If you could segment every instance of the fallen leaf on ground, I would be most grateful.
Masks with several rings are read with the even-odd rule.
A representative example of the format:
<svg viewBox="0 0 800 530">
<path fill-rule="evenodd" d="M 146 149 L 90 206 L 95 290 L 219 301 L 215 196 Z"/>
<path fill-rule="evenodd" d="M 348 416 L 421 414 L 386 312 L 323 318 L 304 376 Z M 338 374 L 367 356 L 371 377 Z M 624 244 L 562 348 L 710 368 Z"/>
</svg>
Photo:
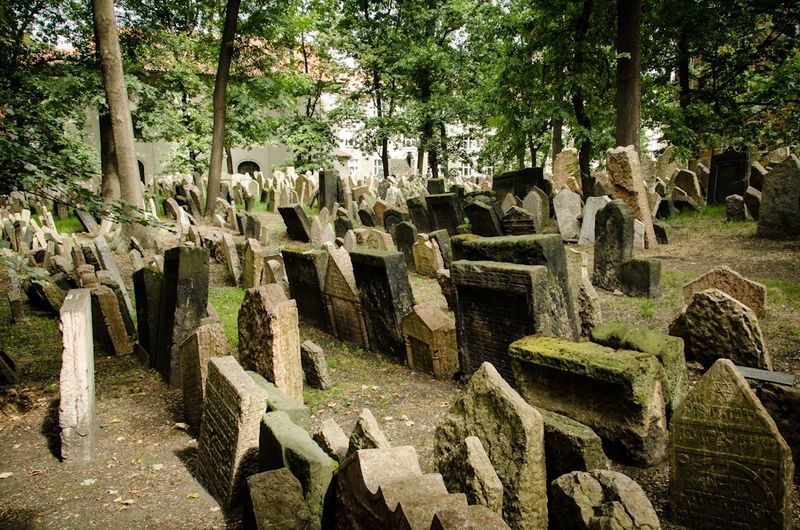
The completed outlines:
<svg viewBox="0 0 800 530">
<path fill-rule="evenodd" d="M 81 482 L 80 485 L 87 486 L 91 485 L 95 483 L 96 483 L 97 479 L 91 478 L 90 479 L 86 479 Z"/>
</svg>

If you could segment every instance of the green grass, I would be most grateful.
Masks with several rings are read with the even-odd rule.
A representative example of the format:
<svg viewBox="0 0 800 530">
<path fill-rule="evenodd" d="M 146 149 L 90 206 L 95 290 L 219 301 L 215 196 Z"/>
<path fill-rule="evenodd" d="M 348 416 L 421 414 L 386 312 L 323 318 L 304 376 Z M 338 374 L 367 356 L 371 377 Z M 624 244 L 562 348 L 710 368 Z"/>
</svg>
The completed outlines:
<svg viewBox="0 0 800 530">
<path fill-rule="evenodd" d="M 690 228 L 701 232 L 710 233 L 720 232 L 726 234 L 755 235 L 756 227 L 756 223 L 751 221 L 743 222 L 728 222 L 726 219 L 726 209 L 724 205 L 707 205 L 702 207 L 697 211 L 684 211 L 668 219 L 662 221 L 666 226 L 674 228 Z"/>
<path fill-rule="evenodd" d="M 75 216 L 71 216 L 64 219 L 54 218 L 56 228 L 60 233 L 65 234 L 79 233 L 85 231 L 79 220 Z"/>
<path fill-rule="evenodd" d="M 655 304 L 655 300 L 647 298 L 641 301 L 639 305 L 639 315 L 644 318 L 651 318 L 654 314 Z"/>
<path fill-rule="evenodd" d="M 244 298 L 244 290 L 237 287 L 211 287 L 209 290 L 209 301 L 214 309 L 217 313 L 223 326 L 228 343 L 229 348 L 236 352 L 238 345 L 238 315 L 239 309 Z"/>
<path fill-rule="evenodd" d="M 768 287 L 768 304 L 772 306 L 779 305 L 788 305 L 796 310 L 800 311 L 800 282 L 796 282 L 780 280 L 764 280 L 763 283 Z"/>
</svg>

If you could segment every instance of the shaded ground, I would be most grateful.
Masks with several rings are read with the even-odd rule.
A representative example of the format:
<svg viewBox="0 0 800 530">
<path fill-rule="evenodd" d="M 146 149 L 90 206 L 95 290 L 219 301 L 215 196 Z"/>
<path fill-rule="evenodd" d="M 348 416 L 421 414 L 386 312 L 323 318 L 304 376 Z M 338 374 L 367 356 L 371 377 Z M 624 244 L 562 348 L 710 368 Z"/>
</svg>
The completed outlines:
<svg viewBox="0 0 800 530">
<path fill-rule="evenodd" d="M 194 434 L 180 429 L 181 393 L 168 388 L 152 370 L 143 367 L 134 357 L 116 358 L 98 355 L 96 361 L 98 452 L 94 463 L 65 466 L 58 461 L 57 409 L 60 344 L 57 319 L 33 315 L 27 323 L 10 325 L 8 304 L 0 301 L 0 344 L 18 363 L 21 382 L 14 390 L 0 390 L 0 478 L 0 518 L 1 528 L 217 528 L 238 526 L 238 515 L 225 516 L 192 475 L 196 444 Z M 657 300 L 627 298 L 600 291 L 603 316 L 635 322 L 663 332 L 682 307 L 681 285 L 721 263 L 769 286 L 768 314 L 761 324 L 777 370 L 800 373 L 800 242 L 773 242 L 755 239 L 754 223 L 728 224 L 716 210 L 712 215 L 684 216 L 669 223 L 670 244 L 644 253 L 664 260 L 663 293 Z M 391 359 L 338 341 L 326 333 L 301 324 L 301 340 L 311 339 L 324 348 L 336 386 L 326 392 L 307 389 L 304 396 L 313 414 L 312 427 L 331 416 L 348 432 L 363 408 L 370 408 L 393 445 L 415 445 L 425 470 L 432 471 L 433 431 L 458 393 L 458 385 L 413 372 Z M 212 263 L 210 300 L 224 324 L 232 351 L 236 347 L 236 316 L 243 292 L 231 284 L 225 266 Z M 645 469 L 616 466 L 643 485 L 668 529 L 668 467 Z M 411 281 L 417 302 L 434 302 L 447 309 L 436 281 L 412 274 Z M 287 239 L 279 216 L 262 214 L 275 248 L 297 245 Z M 580 256 L 568 250 L 572 281 L 578 284 Z M 128 282 L 131 264 L 120 255 L 119 263 Z M 795 527 L 800 523 L 800 502 L 795 491 Z M 5 288 L 7 279 L 0 270 L 0 287 Z M 572 250 L 591 252 L 591 248 L 570 246 Z"/>
</svg>

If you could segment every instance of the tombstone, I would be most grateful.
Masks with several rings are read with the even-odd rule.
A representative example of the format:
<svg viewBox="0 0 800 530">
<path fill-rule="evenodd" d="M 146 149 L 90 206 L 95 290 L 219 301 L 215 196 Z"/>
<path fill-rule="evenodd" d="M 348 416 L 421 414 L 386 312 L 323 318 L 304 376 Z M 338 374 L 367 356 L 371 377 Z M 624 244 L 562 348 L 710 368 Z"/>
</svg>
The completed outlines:
<svg viewBox="0 0 800 530">
<path fill-rule="evenodd" d="M 96 429 L 94 369 L 94 353 L 93 346 L 91 294 L 88 289 L 73 289 L 68 294 L 60 311 L 62 342 L 62 362 L 60 376 L 59 424 L 61 431 L 61 459 L 66 462 L 79 462 L 92 460 L 95 454 Z"/>
<path fill-rule="evenodd" d="M 762 192 L 750 186 L 749 186 L 745 192 L 743 198 L 747 212 L 753 220 L 758 221 L 760 213 L 760 206 L 762 198 Z"/>
<path fill-rule="evenodd" d="M 321 347 L 308 339 L 300 344 L 301 354 L 301 362 L 304 374 L 304 378 L 306 383 L 309 387 L 324 390 L 330 389 L 334 384 L 329 374 L 326 360 L 324 352 Z"/>
<path fill-rule="evenodd" d="M 198 438 L 197 475 L 198 480 L 214 498 L 218 500 L 225 510 L 243 499 L 245 478 L 256 472 L 259 441 L 259 423 L 266 407 L 266 392 L 253 381 L 232 356 L 209 358 L 203 413 L 203 420 Z"/>
<path fill-rule="evenodd" d="M 443 194 L 446 192 L 445 187 L 445 180 L 442 178 L 432 178 L 427 180 L 427 190 L 428 194 L 432 195 Z"/>
<path fill-rule="evenodd" d="M 554 310 L 554 302 L 549 295 L 552 291 L 551 278 L 546 267 L 487 261 L 462 261 L 454 262 L 451 269 L 451 278 L 457 293 L 456 321 L 460 369 L 463 374 L 470 375 L 485 361 L 491 362 L 500 374 L 511 379 L 511 368 L 508 356 L 508 345 L 524 336 L 536 333 L 555 335 L 563 334 L 563 303 Z"/>
<path fill-rule="evenodd" d="M 361 450 L 370 449 L 383 449 L 391 447 L 373 415 L 368 408 L 363 408 L 350 436 L 347 453 L 349 455 Z"/>
<path fill-rule="evenodd" d="M 334 170 L 319 171 L 319 200 L 320 208 L 324 207 L 332 211 L 333 204 L 340 201 L 342 196 L 342 192 L 340 180 L 338 172 Z"/>
<path fill-rule="evenodd" d="M 433 304 L 421 304 L 415 306 L 412 312 L 406 315 L 402 321 L 402 327 L 405 343 L 408 366 L 413 370 L 429 373 L 438 378 L 451 379 L 458 370 L 458 361 L 456 349 L 455 323 L 447 314 Z"/>
<path fill-rule="evenodd" d="M 132 353 L 132 348 L 121 313 L 118 299 L 113 290 L 105 286 L 100 286 L 92 289 L 92 310 L 94 335 L 104 351 L 110 355 L 126 355 Z"/>
<path fill-rule="evenodd" d="M 133 313 L 133 308 L 122 278 L 113 255 L 104 237 L 98 237 L 94 239 L 94 244 L 99 262 L 103 269 L 109 272 L 120 287 L 121 292 L 126 306 L 128 310 L 129 314 Z"/>
<path fill-rule="evenodd" d="M 343 216 L 337 216 L 334 221 L 334 225 L 335 233 L 336 237 L 344 237 L 347 232 L 348 231 L 353 229 L 353 225 L 352 221 L 349 217 Z"/>
<path fill-rule="evenodd" d="M 444 263 L 437 243 L 429 238 L 428 234 L 417 234 L 415 243 L 412 247 L 412 251 L 416 273 L 431 277 L 436 277 L 438 270 L 444 268 Z"/>
<path fill-rule="evenodd" d="M 492 190 L 495 192 L 497 201 L 502 202 L 506 194 L 511 193 L 518 197 L 526 197 L 529 191 L 534 187 L 544 188 L 549 186 L 549 183 L 545 184 L 543 168 L 538 168 L 534 167 L 505 173 L 494 176 L 492 180 Z"/>
<path fill-rule="evenodd" d="M 661 263 L 658 259 L 637 258 L 633 258 L 622 263 L 619 273 L 620 277 L 621 289 L 626 296 L 656 298 L 661 294 L 660 284 L 661 276 Z"/>
<path fill-rule="evenodd" d="M 420 197 L 408 199 L 407 204 L 412 222 L 419 232 L 429 233 L 432 227 L 428 211 L 427 205 L 424 199 Z"/>
<path fill-rule="evenodd" d="M 429 238 L 438 244 L 444 264 L 444 268 L 449 268 L 453 260 L 453 254 L 450 236 L 447 230 L 435 230 L 428 233 Z"/>
<path fill-rule="evenodd" d="M 396 233 L 395 233 L 397 225 L 409 219 L 408 213 L 392 208 L 390 208 L 383 213 L 383 225 L 385 230 L 396 240 Z"/>
<path fill-rule="evenodd" d="M 219 321 L 211 318 L 202 319 L 197 329 L 180 345 L 182 384 L 182 399 L 185 417 L 188 423 L 198 431 L 201 424 L 209 358 L 227 356 L 227 340 L 222 326 Z"/>
<path fill-rule="evenodd" d="M 709 288 L 716 288 L 726 293 L 754 311 L 758 318 L 762 318 L 766 315 L 767 287 L 760 283 L 745 278 L 732 269 L 726 266 L 721 266 L 713 269 L 705 274 L 683 286 L 683 298 L 685 306 L 690 303 L 694 294 Z"/>
<path fill-rule="evenodd" d="M 695 172 L 685 169 L 676 169 L 670 180 L 670 187 L 674 188 L 675 187 L 681 188 L 698 206 L 703 206 L 705 202 L 699 181 Z"/>
<path fill-rule="evenodd" d="M 98 271 L 97 277 L 100 284 L 109 288 L 113 291 L 117 301 L 117 303 L 124 327 L 125 335 L 135 337 L 136 333 L 131 314 L 128 311 L 123 297 L 122 290 L 119 285 L 107 271 Z"/>
<path fill-rule="evenodd" d="M 711 288 L 694 293 L 691 301 L 680 315 L 670 325 L 668 334 L 683 338 L 685 345 L 686 361 L 698 361 L 708 369 L 719 357 L 733 360 L 737 365 L 772 370 L 772 361 L 766 347 L 758 319 L 753 310 L 719 289 Z"/>
<path fill-rule="evenodd" d="M 363 245 L 371 250 L 388 251 L 395 251 L 396 247 L 390 234 L 378 229 L 367 229 L 364 236 Z"/>
<path fill-rule="evenodd" d="M 256 239 L 251 238 L 246 240 L 243 252 L 243 258 L 244 264 L 242 274 L 242 285 L 243 289 L 247 289 L 259 286 L 262 278 L 265 252 Z"/>
<path fill-rule="evenodd" d="M 595 227 L 596 215 L 598 211 L 611 201 L 609 197 L 605 196 L 587 198 L 583 212 L 582 223 L 580 234 L 578 241 L 578 245 L 586 245 L 594 243 L 595 239 Z"/>
<path fill-rule="evenodd" d="M 463 392 L 452 406 L 443 422 L 437 426 L 434 439 L 434 457 L 437 463 L 448 461 L 469 436 L 477 436 L 503 485 L 503 518 L 512 528 L 547 528 L 547 489 L 544 447 L 544 428 L 541 415 L 515 392 L 490 363 L 483 363 L 470 380 Z"/>
<path fill-rule="evenodd" d="M 751 168 L 751 162 L 749 150 L 738 152 L 731 148 L 720 154 L 712 156 L 708 187 L 707 199 L 709 204 L 724 204 L 727 196 L 735 194 L 743 195 L 747 187 Z"/>
<path fill-rule="evenodd" d="M 372 208 L 368 207 L 369 206 L 364 207 L 362 206 L 358 211 L 358 215 L 361 222 L 363 226 L 369 227 L 373 227 L 377 226 L 377 219 L 375 213 Z"/>
<path fill-rule="evenodd" d="M 159 327 L 158 352 L 156 359 L 156 368 L 172 387 L 181 387 L 180 360 L 180 345 L 197 328 L 201 319 L 205 317 L 208 300 L 209 272 L 209 254 L 207 249 L 178 246 L 167 250 L 164 256 L 164 280 L 161 299 L 161 319 Z"/>
<path fill-rule="evenodd" d="M 744 200 L 741 195 L 731 195 L 725 198 L 726 214 L 726 220 L 730 222 L 742 222 L 746 221 L 746 212 Z"/>
<path fill-rule="evenodd" d="M 499 217 L 495 209 L 491 206 L 479 201 L 474 201 L 464 208 L 465 215 L 469 218 L 471 229 L 474 234 L 486 237 L 501 236 L 503 232 Z M 510 197 L 510 194 L 505 197 Z"/>
<path fill-rule="evenodd" d="M 553 200 L 553 204 L 560 232 L 564 240 L 576 240 L 580 232 L 581 226 L 579 219 L 582 212 L 582 201 L 580 195 L 567 188 L 563 188 L 556 196 Z"/>
<path fill-rule="evenodd" d="M 758 217 L 757 237 L 773 239 L 795 238 L 800 235 L 800 159 L 793 154 L 788 156 L 773 168 L 765 178 Z"/>
<path fill-rule="evenodd" d="M 297 305 L 294 300 L 289 300 L 281 288 L 276 283 L 247 290 L 238 315 L 239 359 L 244 369 L 252 370 L 274 384 L 281 391 L 302 403 L 303 375 L 301 363 Z"/>
<path fill-rule="evenodd" d="M 550 217 L 550 208 L 548 195 L 538 187 L 534 186 L 524 198 L 522 207 L 532 214 L 536 223 L 537 233 L 541 233 Z"/>
<path fill-rule="evenodd" d="M 614 200 L 599 210 L 596 215 L 595 224 L 594 268 L 592 279 L 592 284 L 603 289 L 610 291 L 621 289 L 621 281 L 620 272 L 623 263 L 632 258 L 634 231 L 634 212 L 623 200 Z"/>
<path fill-rule="evenodd" d="M 720 359 L 716 362 L 687 396 L 671 419 L 670 470 L 670 499 L 672 515 L 676 522 L 700 529 L 745 528 L 789 529 L 793 523 L 791 510 L 793 465 L 790 450 L 774 422 L 732 362 Z"/>
<path fill-rule="evenodd" d="M 553 164 L 553 174 L 552 178 L 554 190 L 558 191 L 567 186 L 567 183 L 570 178 L 574 178 L 579 185 L 581 182 L 580 168 L 577 149 L 573 148 L 566 148 L 556 155 Z"/>
<path fill-rule="evenodd" d="M 316 250 L 304 251 L 285 249 L 281 252 L 288 280 L 290 295 L 297 303 L 297 309 L 301 319 L 316 327 L 326 331 L 329 330 L 326 305 L 323 296 L 323 289 L 329 253 L 325 250 Z"/>
<path fill-rule="evenodd" d="M 330 253 L 325 276 L 324 293 L 332 333 L 336 338 L 357 343 L 365 348 L 369 347 L 368 335 L 362 311 L 360 298 L 353 273 L 353 269 L 348 252 L 335 251 Z"/>
<path fill-rule="evenodd" d="M 524 235 L 537 233 L 536 226 L 537 222 L 533 214 L 520 207 L 514 206 L 504 215 L 501 221 L 502 231 L 505 235 Z"/>
<path fill-rule="evenodd" d="M 464 215 L 458 202 L 456 194 L 452 193 L 447 194 L 429 195 L 425 198 L 431 221 L 432 226 L 435 230 L 446 229 L 451 236 L 458 233 L 458 227 L 464 222 Z"/>
<path fill-rule="evenodd" d="M 409 271 L 416 271 L 415 266 L 412 248 L 416 241 L 417 233 L 418 233 L 416 227 L 408 220 L 397 225 L 395 229 L 395 238 L 397 249 L 403 253 L 405 257 L 407 267 Z"/>
<path fill-rule="evenodd" d="M 287 467 L 275 470 L 263 472 L 247 477 L 247 482 L 249 493 L 249 505 L 243 516 L 243 523 L 245 528 L 257 528 L 261 530 L 286 528 L 297 529 L 305 529 L 310 527 L 311 515 L 303 497 L 302 485 Z"/>
<path fill-rule="evenodd" d="M 507 236 L 500 238 L 474 238 L 463 242 L 462 249 L 463 259 L 474 261 L 499 261 L 531 266 L 540 265 L 546 266 L 550 279 L 546 287 L 547 295 L 552 297 L 550 311 L 559 331 L 555 335 L 575 338 L 579 338 L 579 327 L 575 317 L 575 308 L 570 285 L 565 248 L 560 236 L 556 234 L 547 235 Z"/>
<path fill-rule="evenodd" d="M 386 211 L 391 207 L 384 199 L 379 198 L 375 202 L 372 208 L 375 216 L 375 227 L 384 227 L 384 215 Z"/>
<path fill-rule="evenodd" d="M 643 222 L 645 226 L 645 247 L 649 248 L 657 244 L 652 223 L 652 218 L 638 154 L 632 146 L 628 146 L 607 150 L 607 162 L 613 186 L 611 193 L 612 198 L 623 200 L 633 211 L 635 218 Z"/>
<path fill-rule="evenodd" d="M 291 204 L 283 206 L 279 206 L 278 210 L 286 226 L 290 239 L 305 242 L 310 242 L 310 222 L 305 212 L 300 204 Z"/>
<path fill-rule="evenodd" d="M 402 318 L 413 309 L 414 301 L 413 293 L 409 283 L 403 254 L 399 252 L 390 252 L 360 250 L 350 253 L 356 285 L 359 290 L 362 308 L 367 328 L 371 348 L 401 361 L 405 359 L 405 347 L 402 335 L 401 324 Z"/>
<path fill-rule="evenodd" d="M 239 258 L 234 241 L 231 235 L 225 232 L 222 236 L 221 242 L 228 271 L 236 286 L 240 285 L 241 275 L 241 268 Z"/>
<path fill-rule="evenodd" d="M 93 216 L 83 209 L 75 208 L 75 214 L 77 218 L 83 227 L 85 231 L 90 233 L 94 237 L 99 236 L 101 232 L 99 226 Z"/>
</svg>

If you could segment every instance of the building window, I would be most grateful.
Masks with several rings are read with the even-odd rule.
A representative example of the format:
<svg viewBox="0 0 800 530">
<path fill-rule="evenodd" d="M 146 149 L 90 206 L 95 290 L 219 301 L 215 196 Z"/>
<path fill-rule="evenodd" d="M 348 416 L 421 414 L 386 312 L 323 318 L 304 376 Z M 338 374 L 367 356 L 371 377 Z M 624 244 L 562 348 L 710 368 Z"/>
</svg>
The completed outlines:
<svg viewBox="0 0 800 530">
<path fill-rule="evenodd" d="M 359 166 L 359 160 L 355 159 L 352 159 L 348 160 L 348 174 L 352 177 L 356 177 L 357 175 L 358 170 Z"/>
<path fill-rule="evenodd" d="M 417 141 L 413 138 L 403 137 L 403 143 L 402 141 L 403 147 L 410 148 L 415 147 Z"/>
<path fill-rule="evenodd" d="M 382 175 L 383 171 L 383 167 L 382 160 L 381 158 L 375 158 L 373 164 L 373 175 L 375 176 Z"/>
<path fill-rule="evenodd" d="M 237 172 L 241 174 L 245 174 L 249 173 L 251 177 L 254 176 L 255 172 L 260 171 L 260 165 L 253 161 L 243 161 L 238 165 Z"/>
<path fill-rule="evenodd" d="M 472 168 L 469 166 L 463 166 L 459 168 L 459 172 L 460 176 L 464 177 L 468 177 L 472 175 Z"/>
<path fill-rule="evenodd" d="M 354 138 L 350 137 L 351 138 L 345 138 L 344 141 L 344 146 L 347 148 L 355 148 L 355 142 Z"/>
</svg>

